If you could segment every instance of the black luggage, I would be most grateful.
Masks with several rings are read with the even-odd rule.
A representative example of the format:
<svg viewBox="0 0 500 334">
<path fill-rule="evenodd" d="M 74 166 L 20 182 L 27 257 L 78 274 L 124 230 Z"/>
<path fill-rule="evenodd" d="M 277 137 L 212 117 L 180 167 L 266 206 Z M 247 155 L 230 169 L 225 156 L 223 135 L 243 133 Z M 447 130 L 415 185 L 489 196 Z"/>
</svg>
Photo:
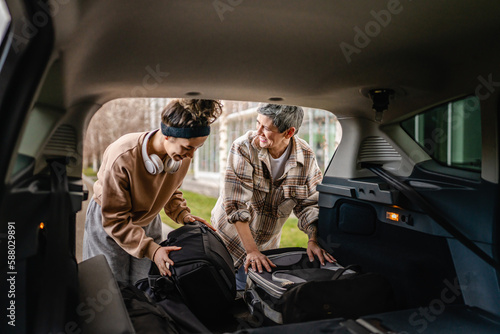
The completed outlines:
<svg viewBox="0 0 500 334">
<path fill-rule="evenodd" d="M 167 312 L 148 297 L 145 293 L 130 283 L 118 282 L 123 299 L 131 321 L 137 334 L 147 333 L 170 334 L 178 334 L 179 332 L 175 323 L 171 316 Z"/>
<path fill-rule="evenodd" d="M 322 267 L 317 259 L 310 263 L 305 248 L 283 248 L 263 252 L 277 267 L 272 269 L 270 273 L 265 270 L 261 273 L 249 270 L 245 295 L 245 300 L 253 315 L 262 315 L 266 318 L 280 324 L 324 319 L 341 317 L 348 318 L 355 318 L 363 315 L 383 312 L 391 310 L 393 298 L 391 285 L 383 276 L 373 273 L 360 274 L 354 266 L 343 267 L 336 263 L 326 263 Z"/>
<path fill-rule="evenodd" d="M 178 246 L 183 248 L 178 251 L 170 252 L 169 257 L 174 261 L 174 266 L 170 267 L 172 277 L 161 276 L 155 262 L 152 263 L 148 278 L 149 284 L 158 301 L 171 295 L 171 289 L 176 289 L 193 313 L 202 320 L 210 320 L 225 313 L 234 301 L 236 294 L 235 271 L 232 257 L 218 235 L 205 225 L 199 222 L 187 224 L 169 233 L 168 239 L 162 242 L 160 246 Z"/>
<path fill-rule="evenodd" d="M 178 291 L 174 289 L 168 293 L 168 297 L 155 295 L 149 285 L 148 278 L 137 281 L 134 287 L 136 288 L 135 294 L 139 296 L 142 294 L 142 299 L 147 298 L 157 309 L 159 308 L 168 315 L 167 319 L 169 322 L 173 322 L 176 331 L 168 330 L 166 331 L 169 333 L 175 333 L 177 332 L 181 334 L 186 333 L 209 333 L 209 330 L 187 306 L 182 299 Z M 129 313 L 137 333 L 139 333 L 139 328 L 144 328 L 144 333 L 160 333 L 160 329 L 156 325 L 157 320 L 151 318 L 150 328 L 146 327 L 144 322 L 140 323 L 141 327 L 137 326 L 133 318 L 135 313 L 138 313 L 133 309 L 137 309 L 137 305 L 132 304 L 130 305 L 125 301 Z M 133 311 L 131 312 L 130 306 L 132 306 Z M 156 314 L 155 310 L 150 313 Z M 124 294 L 122 287 L 122 295 Z"/>
</svg>

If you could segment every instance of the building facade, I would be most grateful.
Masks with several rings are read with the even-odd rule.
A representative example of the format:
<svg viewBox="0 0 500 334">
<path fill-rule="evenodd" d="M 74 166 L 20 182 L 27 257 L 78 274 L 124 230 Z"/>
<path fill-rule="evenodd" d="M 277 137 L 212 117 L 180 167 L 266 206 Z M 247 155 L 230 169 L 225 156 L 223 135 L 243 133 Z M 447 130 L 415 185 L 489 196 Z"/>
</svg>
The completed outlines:
<svg viewBox="0 0 500 334">
<path fill-rule="evenodd" d="M 233 141 L 247 132 L 256 128 L 256 124 L 257 110 L 259 103 L 247 102 L 223 101 L 224 107 L 224 113 L 212 126 L 211 134 L 201 149 L 197 149 L 192 168 L 193 174 L 195 179 L 203 178 L 201 179 L 221 180 L 225 169 L 228 151 Z M 324 172 L 339 143 L 341 136 L 341 129 L 336 117 L 331 113 L 323 110 L 308 108 L 304 108 L 304 119 L 301 127 L 298 132 L 297 136 L 307 141 L 314 150 L 320 169 Z"/>
<path fill-rule="evenodd" d="M 96 173 L 102 161 L 102 154 L 108 145 L 126 133 L 157 129 L 161 120 L 161 112 L 171 99 L 164 98 L 152 98 L 150 99 L 120 99 L 107 102 L 94 116 L 89 126 L 84 147 L 83 162 L 84 168 L 91 167 Z M 190 171 L 190 177 L 202 181 L 206 184 L 219 185 L 222 181 L 229 149 L 233 141 L 250 130 L 256 129 L 257 109 L 260 103 L 254 102 L 223 101 L 223 113 L 211 127 L 211 134 L 203 146 L 196 151 Z M 335 116 L 329 112 L 323 110 L 308 108 L 304 108 L 305 113 L 302 125 L 297 135 L 308 142 L 315 152 L 320 169 L 324 172 L 341 139 L 341 129 Z"/>
</svg>

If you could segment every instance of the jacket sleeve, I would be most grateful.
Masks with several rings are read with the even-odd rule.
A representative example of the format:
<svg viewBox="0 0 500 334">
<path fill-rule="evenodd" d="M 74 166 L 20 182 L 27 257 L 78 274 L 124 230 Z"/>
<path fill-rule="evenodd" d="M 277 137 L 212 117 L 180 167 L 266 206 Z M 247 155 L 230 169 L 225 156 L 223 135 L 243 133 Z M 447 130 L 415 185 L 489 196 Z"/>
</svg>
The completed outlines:
<svg viewBox="0 0 500 334">
<path fill-rule="evenodd" d="M 184 217 L 191 212 L 187 205 L 186 201 L 183 197 L 183 194 L 178 187 L 164 207 L 164 210 L 167 216 L 168 216 L 175 222 L 180 224 L 184 224 Z"/>
<path fill-rule="evenodd" d="M 308 192 L 306 197 L 304 199 L 298 200 L 297 204 L 294 208 L 294 212 L 298 219 L 298 227 L 310 237 L 316 235 L 317 229 L 317 222 L 319 215 L 319 209 L 318 202 L 319 194 L 316 188 L 322 179 L 322 174 L 317 164 L 315 157 L 313 156 L 306 167 L 308 169 L 306 175 L 306 184 Z"/>
<path fill-rule="evenodd" d="M 240 143 L 233 143 L 228 158 L 224 186 L 224 205 L 229 223 L 234 223 L 238 221 L 245 222 L 249 222 L 252 216 L 250 203 L 253 193 L 253 166 L 251 162 L 249 151 L 252 148 Z"/>
<path fill-rule="evenodd" d="M 135 257 L 140 258 L 146 257 L 151 259 L 156 251 L 160 246 L 150 237 L 146 236 L 144 229 L 140 226 L 133 224 L 130 212 L 132 208 L 130 194 L 130 176 L 126 169 L 122 167 L 115 162 L 107 171 L 101 180 L 103 182 L 102 189 L 101 205 L 102 213 L 102 221 L 103 227 L 107 234 L 121 246 L 126 252 Z"/>
</svg>

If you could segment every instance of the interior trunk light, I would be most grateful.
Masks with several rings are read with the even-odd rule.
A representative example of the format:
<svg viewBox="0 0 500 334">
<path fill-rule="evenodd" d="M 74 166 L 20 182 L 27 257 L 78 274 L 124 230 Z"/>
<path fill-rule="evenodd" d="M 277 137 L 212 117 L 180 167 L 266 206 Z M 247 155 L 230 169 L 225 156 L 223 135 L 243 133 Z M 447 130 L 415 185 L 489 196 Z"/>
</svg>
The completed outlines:
<svg viewBox="0 0 500 334">
<path fill-rule="evenodd" d="M 393 221 L 399 222 L 399 214 L 394 212 L 386 212 L 386 218 Z"/>
</svg>

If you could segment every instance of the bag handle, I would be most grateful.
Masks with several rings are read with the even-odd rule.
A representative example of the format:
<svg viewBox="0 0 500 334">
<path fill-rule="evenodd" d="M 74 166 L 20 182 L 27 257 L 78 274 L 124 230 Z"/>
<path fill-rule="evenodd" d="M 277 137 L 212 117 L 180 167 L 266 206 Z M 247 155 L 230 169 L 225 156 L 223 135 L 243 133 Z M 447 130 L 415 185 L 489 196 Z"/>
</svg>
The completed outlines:
<svg viewBox="0 0 500 334">
<path fill-rule="evenodd" d="M 286 287 L 295 284 L 307 282 L 309 280 L 335 280 L 340 279 L 341 276 L 348 271 L 353 271 L 355 275 L 359 270 L 359 265 L 352 264 L 348 266 L 340 268 L 336 270 L 332 274 L 332 270 L 327 269 L 315 268 L 306 269 L 290 270 L 279 270 L 272 273 L 272 280 L 276 282 L 280 282 L 283 287 Z"/>
<path fill-rule="evenodd" d="M 336 270 L 334 275 L 332 276 L 331 280 L 338 280 L 346 271 L 350 270 L 354 271 L 355 274 L 358 274 L 359 268 L 360 268 L 359 265 L 353 264 L 347 266 Z M 357 269 L 354 269 L 355 268 Z"/>
<path fill-rule="evenodd" d="M 297 276 L 293 275 L 286 271 L 277 271 L 272 273 L 272 280 L 278 282 L 280 282 L 283 287 L 289 286 L 297 283 L 301 283 L 306 282 L 306 280 Z"/>
</svg>

